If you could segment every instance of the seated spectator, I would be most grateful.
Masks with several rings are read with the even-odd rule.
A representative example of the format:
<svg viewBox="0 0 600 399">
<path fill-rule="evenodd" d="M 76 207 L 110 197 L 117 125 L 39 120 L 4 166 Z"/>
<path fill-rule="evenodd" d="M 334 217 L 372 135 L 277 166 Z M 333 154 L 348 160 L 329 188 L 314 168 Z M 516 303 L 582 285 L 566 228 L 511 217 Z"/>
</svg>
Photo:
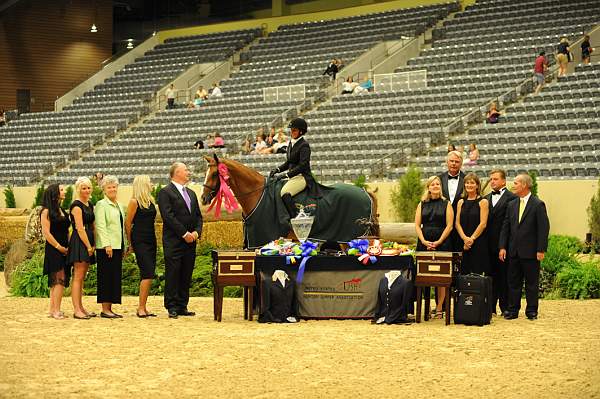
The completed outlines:
<svg viewBox="0 0 600 399">
<path fill-rule="evenodd" d="M 0 127 L 5 125 L 6 123 L 5 111 L 4 109 L 0 109 Z"/>
<path fill-rule="evenodd" d="M 195 94 L 195 98 L 201 98 L 199 99 L 204 100 L 208 99 L 208 92 L 202 87 L 204 86 L 199 86 Z"/>
<path fill-rule="evenodd" d="M 476 165 L 479 158 L 479 151 L 476 146 L 475 143 L 470 143 L 469 148 L 468 156 L 464 161 L 463 165 Z"/>
<path fill-rule="evenodd" d="M 209 96 L 209 98 L 217 98 L 222 97 L 222 92 L 220 88 L 217 83 L 213 83 L 213 87 Z"/>
<path fill-rule="evenodd" d="M 486 114 L 486 122 L 489 123 L 494 124 L 492 123 L 497 123 L 501 114 L 498 110 L 496 102 L 492 102 L 490 106 L 490 108 Z"/>
<path fill-rule="evenodd" d="M 195 149 L 203 149 L 205 148 L 204 143 L 201 139 L 198 139 L 193 145 Z"/>
<path fill-rule="evenodd" d="M 350 75 L 342 85 L 342 90 L 341 94 L 352 94 L 356 86 L 358 86 L 358 83 L 353 82 L 353 79 Z"/>
<path fill-rule="evenodd" d="M 332 59 L 331 61 L 324 72 L 323 75 L 327 75 L 331 77 L 333 81 L 334 80 L 336 79 L 336 75 L 339 70 L 338 67 L 338 63 L 336 59 Z"/>
<path fill-rule="evenodd" d="M 211 144 L 208 145 L 208 148 L 225 148 L 225 145 L 224 140 L 220 134 L 219 133 L 215 133 L 214 138 Z"/>
<path fill-rule="evenodd" d="M 266 137 L 264 133 L 256 135 L 256 140 L 254 146 L 254 150 L 250 152 L 252 153 L 250 154 L 261 154 L 261 151 L 267 148 L 266 141 L 265 142 Z"/>
<path fill-rule="evenodd" d="M 241 153 L 246 155 L 251 153 L 252 149 L 252 145 L 251 145 L 249 137 L 247 137 L 242 141 L 241 148 Z"/>
<path fill-rule="evenodd" d="M 464 160 L 464 147 L 462 145 L 458 145 L 455 147 L 456 149 L 455 151 L 461 154 L 461 156 Z"/>
<path fill-rule="evenodd" d="M 263 154 L 286 153 L 287 149 L 288 141 L 287 143 L 287 138 L 283 132 L 283 129 L 280 129 L 278 133 L 276 138 L 276 142 L 270 147 L 265 148 L 259 153 Z"/>
<path fill-rule="evenodd" d="M 336 65 L 338 69 L 339 72 L 344 66 L 344 63 L 342 59 L 336 59 Z"/>
<path fill-rule="evenodd" d="M 365 78 L 362 83 L 354 88 L 353 94 L 361 94 L 366 93 L 373 90 L 373 84 L 371 79 L 367 78 Z"/>
<path fill-rule="evenodd" d="M 447 152 L 449 153 L 453 151 L 456 151 L 456 149 L 455 145 L 454 145 L 450 143 L 448 145 Z"/>
<path fill-rule="evenodd" d="M 272 147 L 276 142 L 276 138 L 274 137 L 276 136 L 275 129 L 274 127 L 271 127 L 269 135 L 267 136 L 266 143 L 268 147 Z"/>
</svg>

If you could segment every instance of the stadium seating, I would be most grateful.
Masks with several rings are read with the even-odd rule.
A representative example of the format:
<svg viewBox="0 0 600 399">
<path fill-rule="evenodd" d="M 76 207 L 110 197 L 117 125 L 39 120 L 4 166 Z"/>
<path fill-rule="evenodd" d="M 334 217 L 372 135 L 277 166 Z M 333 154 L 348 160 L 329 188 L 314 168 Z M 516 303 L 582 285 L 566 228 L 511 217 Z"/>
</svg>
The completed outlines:
<svg viewBox="0 0 600 399">
<path fill-rule="evenodd" d="M 323 78 L 322 73 L 331 57 L 342 58 L 348 64 L 374 44 L 388 38 L 418 34 L 448 13 L 457 3 L 449 3 L 440 5 L 401 10 L 329 21 L 283 26 L 250 48 L 251 61 L 242 65 L 239 70 L 220 83 L 223 94 L 222 98 L 209 99 L 199 110 L 178 109 L 161 111 L 138 127 L 126 132 L 103 148 L 100 148 L 50 179 L 54 181 L 69 182 L 81 175 L 87 175 L 99 170 L 105 173 L 115 174 L 124 182 L 130 182 L 136 174 L 144 173 L 150 175 L 153 181 L 166 182 L 169 165 L 176 159 L 187 162 L 198 170 L 204 165 L 201 155 L 208 152 L 191 149 L 197 139 L 206 139 L 207 134 L 220 133 L 229 149 L 239 147 L 239 142 L 247 135 L 251 140 L 259 127 L 267 127 L 293 117 L 318 95 Z M 300 83 L 307 85 L 306 99 L 287 100 L 270 103 L 263 102 L 262 88 Z M 274 165 L 281 162 L 281 155 L 258 155 L 238 156 L 229 151 L 229 155 L 265 173 Z M 314 162 L 335 165 L 320 154 Z M 187 39 L 177 38 L 168 43 L 185 43 Z M 381 26 L 374 27 L 373 22 L 385 19 Z M 293 71 L 289 63 L 300 59 Z M 152 52 L 151 61 L 157 62 Z M 325 31 L 330 37 L 321 37 Z M 171 62 L 179 62 L 177 57 Z"/>
<path fill-rule="evenodd" d="M 236 51 L 245 46 L 261 33 L 261 29 L 251 29 L 188 37 L 182 37 L 165 41 L 116 73 L 114 77 L 109 78 L 59 112 L 45 112 L 25 114 L 5 127 L 0 128 L 0 151 L 4 154 L 0 166 L 0 183 L 11 183 L 15 185 L 27 185 L 68 162 L 77 160 L 82 152 L 101 144 L 148 112 L 148 107 L 145 103 L 157 91 L 193 64 L 227 59 Z M 55 177 L 50 181 L 62 181 Z M 86 174 L 92 174 L 87 169 Z M 69 175 L 70 181 L 74 175 Z"/>
</svg>

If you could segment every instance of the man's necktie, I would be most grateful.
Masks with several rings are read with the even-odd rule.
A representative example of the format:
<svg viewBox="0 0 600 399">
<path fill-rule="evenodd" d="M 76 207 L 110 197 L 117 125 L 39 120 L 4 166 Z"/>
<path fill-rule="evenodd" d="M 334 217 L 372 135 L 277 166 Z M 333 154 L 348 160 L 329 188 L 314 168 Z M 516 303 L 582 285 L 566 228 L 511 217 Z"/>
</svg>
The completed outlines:
<svg viewBox="0 0 600 399">
<path fill-rule="evenodd" d="M 492 195 L 500 195 L 501 193 L 501 191 L 492 191 Z"/>
<path fill-rule="evenodd" d="M 454 179 L 458 180 L 459 179 L 459 175 L 454 176 L 448 175 L 448 178 L 449 180 Z"/>
<path fill-rule="evenodd" d="M 186 188 L 187 187 L 183 187 L 182 192 L 183 197 L 189 211 L 191 212 L 191 200 Z"/>
<path fill-rule="evenodd" d="M 520 224 L 522 217 L 525 207 L 525 203 L 524 198 L 521 198 L 520 200 L 519 211 L 519 215 L 518 220 Z"/>
</svg>

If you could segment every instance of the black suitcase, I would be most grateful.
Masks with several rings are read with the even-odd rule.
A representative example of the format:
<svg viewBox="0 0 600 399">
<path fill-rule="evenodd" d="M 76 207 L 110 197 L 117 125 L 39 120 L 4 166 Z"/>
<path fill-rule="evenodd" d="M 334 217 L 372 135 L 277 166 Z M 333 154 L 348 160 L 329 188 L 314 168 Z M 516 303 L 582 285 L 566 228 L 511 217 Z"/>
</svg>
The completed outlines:
<svg viewBox="0 0 600 399">
<path fill-rule="evenodd" d="M 456 277 L 456 291 L 454 305 L 454 324 L 477 325 L 482 326 L 491 323 L 491 308 L 490 304 L 492 299 L 492 278 L 476 274 L 471 274 L 467 275 L 460 275 Z"/>
</svg>

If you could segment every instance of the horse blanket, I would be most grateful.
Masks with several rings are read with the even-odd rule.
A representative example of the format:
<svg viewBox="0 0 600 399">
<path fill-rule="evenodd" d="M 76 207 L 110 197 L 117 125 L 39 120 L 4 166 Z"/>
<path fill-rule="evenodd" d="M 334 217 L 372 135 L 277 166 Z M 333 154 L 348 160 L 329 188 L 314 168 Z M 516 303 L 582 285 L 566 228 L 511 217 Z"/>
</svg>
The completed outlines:
<svg viewBox="0 0 600 399">
<path fill-rule="evenodd" d="M 307 189 L 293 197 L 295 203 L 303 205 L 305 212 L 315 216 L 309 237 L 312 241 L 325 241 L 346 242 L 368 233 L 369 226 L 359 223 L 359 220 L 371 220 L 371 216 L 373 204 L 369 195 L 365 190 L 356 186 L 347 184 L 335 184 L 331 186 L 319 185 L 320 197 L 310 196 Z M 244 218 L 244 243 L 246 248 L 256 248 L 264 245 L 273 240 L 286 236 L 291 229 L 290 217 L 280 196 L 280 191 L 285 181 L 268 180 L 258 203 L 254 210 Z"/>
</svg>

